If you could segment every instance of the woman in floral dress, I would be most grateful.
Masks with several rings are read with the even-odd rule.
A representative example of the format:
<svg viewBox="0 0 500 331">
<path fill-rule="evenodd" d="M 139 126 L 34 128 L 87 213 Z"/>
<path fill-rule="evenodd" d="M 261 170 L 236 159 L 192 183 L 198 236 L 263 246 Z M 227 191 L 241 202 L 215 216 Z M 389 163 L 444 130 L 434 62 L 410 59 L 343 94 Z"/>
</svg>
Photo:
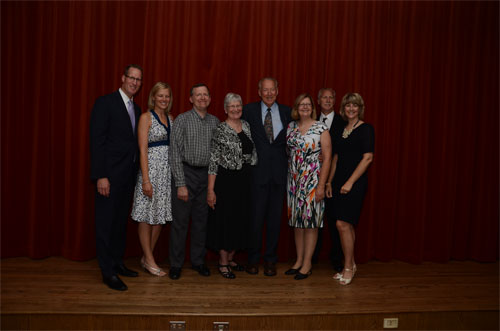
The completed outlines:
<svg viewBox="0 0 500 331">
<path fill-rule="evenodd" d="M 138 128 L 138 138 L 140 154 L 140 169 L 138 175 L 131 218 L 139 223 L 138 232 L 140 241 L 144 254 L 141 260 L 141 266 L 148 272 L 159 277 L 167 275 L 156 263 L 153 254 L 154 248 L 158 239 L 163 225 L 172 221 L 171 202 L 171 175 L 169 155 L 170 133 L 173 120 L 169 115 L 172 104 L 172 92 L 169 85 L 160 81 L 153 86 L 149 96 L 148 105 L 150 111 L 143 113 L 140 118 Z"/>
<path fill-rule="evenodd" d="M 287 131 L 287 146 L 289 153 L 289 165 L 287 189 L 287 194 L 289 225 L 294 227 L 294 233 L 297 256 L 296 263 L 284 274 L 293 275 L 298 280 L 307 278 L 311 273 L 312 264 L 311 260 L 315 247 L 319 228 L 323 226 L 322 222 L 324 209 L 325 185 L 329 172 L 331 160 L 331 143 L 328 128 L 325 124 L 316 120 L 317 116 L 312 97 L 306 93 L 297 97 L 292 112 L 293 121 L 289 124 Z"/>
</svg>

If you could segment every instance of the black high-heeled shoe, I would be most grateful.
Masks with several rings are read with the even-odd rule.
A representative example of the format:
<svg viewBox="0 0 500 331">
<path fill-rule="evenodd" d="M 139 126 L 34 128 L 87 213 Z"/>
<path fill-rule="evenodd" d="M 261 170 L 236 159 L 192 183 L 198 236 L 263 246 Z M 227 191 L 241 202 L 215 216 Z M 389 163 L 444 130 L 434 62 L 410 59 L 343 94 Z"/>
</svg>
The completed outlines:
<svg viewBox="0 0 500 331">
<path fill-rule="evenodd" d="M 291 268 L 286 271 L 285 270 L 285 275 L 296 275 L 299 271 L 301 267 L 296 268 L 298 269 Z"/>
<path fill-rule="evenodd" d="M 297 273 L 294 278 L 296 280 L 300 280 L 308 278 L 308 276 L 312 274 L 312 271 L 311 270 L 305 274 L 303 274 L 299 271 L 297 271 Z"/>
<path fill-rule="evenodd" d="M 245 270 L 244 266 L 240 264 L 236 261 L 234 260 L 230 260 L 232 261 L 228 261 L 228 263 L 232 270 L 239 271 L 243 271 Z M 233 263 L 236 265 L 231 265 L 231 263 Z"/>
<path fill-rule="evenodd" d="M 218 267 L 219 273 L 225 278 L 229 279 L 233 279 L 236 277 L 234 273 L 231 270 L 230 265 L 220 265 L 219 263 Z M 226 271 L 223 271 L 222 268 L 226 268 Z"/>
</svg>

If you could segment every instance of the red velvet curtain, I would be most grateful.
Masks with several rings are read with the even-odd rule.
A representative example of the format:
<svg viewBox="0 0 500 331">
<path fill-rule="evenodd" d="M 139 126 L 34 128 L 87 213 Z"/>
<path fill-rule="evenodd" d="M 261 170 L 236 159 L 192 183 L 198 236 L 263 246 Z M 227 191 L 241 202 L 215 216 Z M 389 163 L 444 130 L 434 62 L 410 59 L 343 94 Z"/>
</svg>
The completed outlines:
<svg viewBox="0 0 500 331">
<path fill-rule="evenodd" d="M 76 260 L 94 258 L 93 184 L 89 181 L 89 115 L 95 98 L 119 88 L 123 66 L 136 62 L 144 67 L 144 85 L 136 100 L 145 110 L 149 90 L 156 81 L 166 81 L 173 87 L 174 115 L 189 109 L 188 94 L 191 85 L 200 81 L 208 84 L 212 93 L 211 112 L 223 119 L 223 97 L 229 91 L 241 94 L 245 103 L 257 100 L 257 82 L 261 77 L 270 75 L 279 79 L 279 102 L 291 105 L 298 94 L 306 91 L 315 95 L 320 87 L 333 87 L 337 92 L 337 109 L 343 94 L 356 90 L 365 98 L 366 121 L 374 125 L 376 134 L 375 160 L 369 171 L 369 188 L 357 233 L 356 252 L 358 261 L 397 259 L 414 263 L 455 259 L 494 261 L 498 260 L 499 200 L 498 142 L 499 106 L 499 2 L 427 1 L 423 2 L 391 1 L 327 2 L 323 1 L 179 2 L 11 2 L 1 1 L 1 108 L 1 257 L 25 256 L 36 258 L 59 255 Z M 284 218 L 279 253 L 282 261 L 294 257 L 292 234 Z M 127 253 L 130 257 L 140 253 L 135 224 L 130 222 Z M 165 259 L 168 249 L 168 230 L 167 226 L 161 235 L 157 255 Z M 329 246 L 326 239 L 323 258 Z"/>
</svg>

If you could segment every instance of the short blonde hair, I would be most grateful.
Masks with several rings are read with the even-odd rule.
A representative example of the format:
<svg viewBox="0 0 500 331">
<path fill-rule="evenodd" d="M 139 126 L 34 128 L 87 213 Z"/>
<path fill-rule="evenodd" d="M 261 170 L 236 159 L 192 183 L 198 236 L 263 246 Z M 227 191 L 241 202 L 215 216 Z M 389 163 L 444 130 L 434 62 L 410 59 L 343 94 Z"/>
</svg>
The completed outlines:
<svg viewBox="0 0 500 331">
<path fill-rule="evenodd" d="M 166 114 L 167 116 L 170 112 L 173 102 L 173 97 L 171 88 L 169 84 L 162 82 L 157 82 L 153 87 L 150 92 L 148 100 L 148 108 L 152 110 L 153 108 L 154 110 L 154 101 L 153 99 L 157 92 L 161 89 L 168 89 L 170 93 L 170 101 L 168 106 L 166 110 Z"/>
<path fill-rule="evenodd" d="M 363 99 L 360 94 L 356 93 L 347 93 L 343 98 L 341 104 L 340 111 L 339 111 L 341 116 L 344 120 L 348 120 L 347 119 L 345 115 L 345 106 L 350 103 L 357 105 L 359 107 L 358 116 L 359 119 L 362 120 L 364 119 L 364 113 L 365 107 Z"/>
<path fill-rule="evenodd" d="M 299 103 L 303 101 L 304 99 L 309 98 L 311 103 L 312 108 L 311 117 L 312 119 L 316 120 L 317 117 L 315 105 L 311 96 L 307 93 L 301 93 L 296 99 L 291 113 L 292 119 L 297 120 L 300 118 L 298 111 Z"/>
</svg>

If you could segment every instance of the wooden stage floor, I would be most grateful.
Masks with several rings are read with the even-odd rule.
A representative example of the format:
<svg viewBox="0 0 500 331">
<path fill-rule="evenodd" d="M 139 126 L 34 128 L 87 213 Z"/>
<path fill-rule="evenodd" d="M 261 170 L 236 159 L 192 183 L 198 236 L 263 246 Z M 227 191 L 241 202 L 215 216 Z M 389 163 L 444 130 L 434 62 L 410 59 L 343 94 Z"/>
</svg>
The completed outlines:
<svg viewBox="0 0 500 331">
<path fill-rule="evenodd" d="M 224 279 L 216 271 L 214 262 L 209 265 L 213 274 L 209 277 L 202 277 L 186 266 L 179 280 L 173 281 L 166 277 L 158 278 L 141 271 L 138 278 L 122 278 L 130 288 L 127 292 L 119 292 L 108 289 L 102 282 L 96 260 L 85 262 L 75 262 L 60 258 L 33 260 L 26 258 L 1 259 L 1 329 L 170 329 L 170 321 L 185 321 L 186 330 L 212 329 L 215 321 L 229 322 L 229 330 L 261 329 L 383 329 L 383 318 L 398 318 L 398 329 L 499 329 L 499 263 L 452 262 L 445 264 L 426 263 L 419 265 L 396 262 L 387 263 L 373 262 L 358 265 L 358 272 L 350 286 L 341 286 L 332 277 L 334 272 L 326 262 L 315 265 L 312 276 L 299 282 L 283 274 L 290 265 L 282 263 L 278 264 L 278 275 L 274 277 L 263 276 L 261 267 L 259 275 L 253 276 L 239 271 L 235 280 Z M 128 267 L 140 270 L 138 257 L 125 261 Z"/>
</svg>

